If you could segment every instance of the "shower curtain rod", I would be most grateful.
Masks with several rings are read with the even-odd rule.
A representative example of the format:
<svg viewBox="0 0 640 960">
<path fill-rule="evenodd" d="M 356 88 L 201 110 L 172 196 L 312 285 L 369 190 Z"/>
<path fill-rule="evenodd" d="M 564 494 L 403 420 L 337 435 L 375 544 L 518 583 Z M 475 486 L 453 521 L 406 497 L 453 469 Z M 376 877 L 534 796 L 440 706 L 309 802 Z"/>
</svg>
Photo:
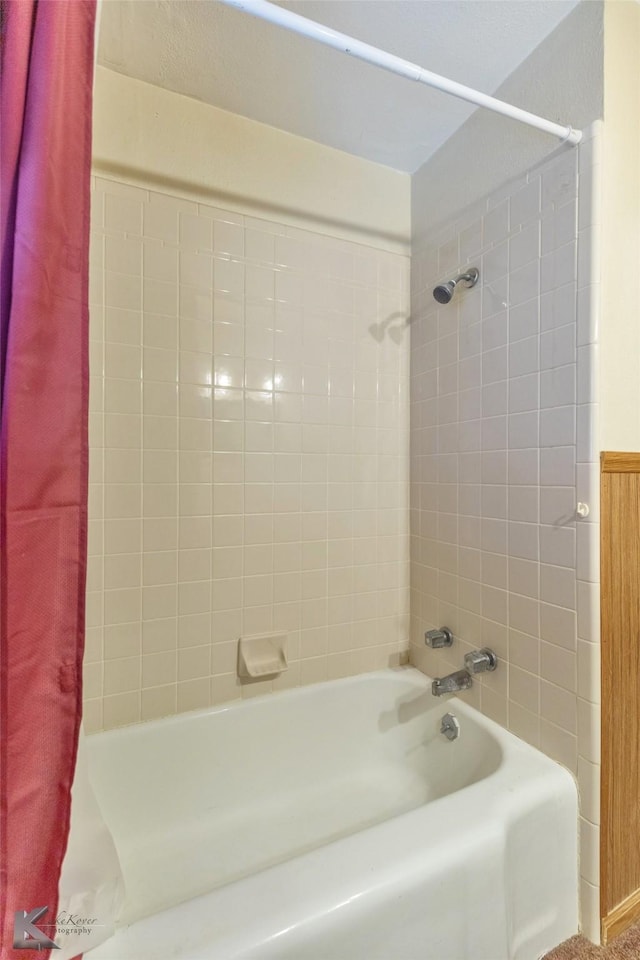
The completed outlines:
<svg viewBox="0 0 640 960">
<path fill-rule="evenodd" d="M 266 0 L 218 0 L 228 5 L 334 48 L 401 76 L 422 83 L 476 105 L 496 112 L 558 137 L 561 141 L 576 145 L 582 140 L 582 131 L 553 122 L 427 70 L 415 64 L 271 3 Z"/>
</svg>

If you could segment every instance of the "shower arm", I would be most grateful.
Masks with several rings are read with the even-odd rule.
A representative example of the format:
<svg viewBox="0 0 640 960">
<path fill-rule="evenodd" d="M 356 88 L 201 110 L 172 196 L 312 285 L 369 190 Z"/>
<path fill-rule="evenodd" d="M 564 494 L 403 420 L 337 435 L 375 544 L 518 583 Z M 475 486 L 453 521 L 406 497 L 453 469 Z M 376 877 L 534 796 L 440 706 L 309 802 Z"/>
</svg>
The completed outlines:
<svg viewBox="0 0 640 960">
<path fill-rule="evenodd" d="M 582 140 L 582 131 L 553 122 L 427 70 L 413 63 L 269 2 L 265 0 L 218 0 L 251 15 L 265 20 L 317 41 L 401 76 L 422 83 L 471 103 L 519 121 L 556 137 L 562 141 L 575 145 Z"/>
</svg>

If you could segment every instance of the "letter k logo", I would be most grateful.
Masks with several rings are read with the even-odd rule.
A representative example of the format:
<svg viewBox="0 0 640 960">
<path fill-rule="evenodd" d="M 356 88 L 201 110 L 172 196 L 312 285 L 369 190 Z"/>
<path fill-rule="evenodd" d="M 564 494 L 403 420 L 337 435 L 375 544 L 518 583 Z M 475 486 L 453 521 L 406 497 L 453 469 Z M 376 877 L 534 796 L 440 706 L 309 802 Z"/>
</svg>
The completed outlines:
<svg viewBox="0 0 640 960">
<path fill-rule="evenodd" d="M 33 909 L 28 915 L 25 911 L 15 911 L 13 949 L 43 950 L 48 949 L 59 949 L 61 948 L 34 924 L 46 913 L 48 906 Z"/>
</svg>

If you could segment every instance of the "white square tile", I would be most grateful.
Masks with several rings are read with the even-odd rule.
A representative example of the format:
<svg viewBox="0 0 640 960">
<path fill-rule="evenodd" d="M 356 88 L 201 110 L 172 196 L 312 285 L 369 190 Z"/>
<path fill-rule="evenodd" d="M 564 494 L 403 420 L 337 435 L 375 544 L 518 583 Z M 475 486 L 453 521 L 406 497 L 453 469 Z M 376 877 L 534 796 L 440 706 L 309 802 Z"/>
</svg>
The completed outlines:
<svg viewBox="0 0 640 960">
<path fill-rule="evenodd" d="M 212 222 L 210 218 L 202 216 L 189 212 L 182 211 L 178 214 L 179 222 L 179 241 L 182 251 L 213 251 L 213 241 Z"/>
<path fill-rule="evenodd" d="M 577 659 L 578 675 L 578 695 L 585 700 L 599 705 L 601 697 L 601 677 L 600 673 L 601 665 L 600 649 L 598 645 L 578 639 Z"/>
<path fill-rule="evenodd" d="M 576 580 L 575 571 L 569 568 L 548 565 L 542 564 L 540 568 L 540 597 L 543 601 L 570 609 L 576 609 Z"/>
<path fill-rule="evenodd" d="M 577 151 L 568 151 L 563 156 L 559 157 L 543 171 L 542 182 L 542 204 L 544 209 L 553 203 L 558 207 L 570 201 L 577 194 Z"/>
<path fill-rule="evenodd" d="M 581 520 L 577 525 L 576 529 L 577 539 L 576 543 L 577 561 L 576 570 L 578 579 L 598 583 L 600 575 L 600 559 L 599 524 Z"/>
<path fill-rule="evenodd" d="M 509 242 L 509 265 L 511 271 L 515 271 L 532 261 L 537 260 L 540 254 L 540 225 L 538 221 L 534 222 L 524 226 L 520 233 L 513 235 Z"/>
<path fill-rule="evenodd" d="M 540 305 L 537 299 L 531 299 L 519 305 L 510 307 L 509 312 L 509 341 L 513 343 L 519 340 L 529 338 L 537 335 L 539 328 L 539 323 Z"/>
<path fill-rule="evenodd" d="M 482 259 L 482 273 L 483 283 L 486 285 L 490 284 L 504 276 L 508 273 L 509 265 L 509 259 L 510 245 L 504 242 L 494 246 L 489 252 L 485 253 Z"/>
<path fill-rule="evenodd" d="M 576 463 L 574 446 L 542 448 L 540 452 L 540 485 L 551 487 L 566 486 L 574 487 L 576 480 Z"/>
<path fill-rule="evenodd" d="M 539 557 L 538 526 L 534 523 L 510 521 L 508 530 L 509 540 L 509 556 L 516 557 L 525 560 L 534 561 L 538 561 Z"/>
<path fill-rule="evenodd" d="M 532 412 L 518 413 L 511 413 L 508 418 L 508 445 L 510 451 L 522 449 L 529 449 L 538 447 L 539 441 L 539 415 L 537 411 Z"/>
<path fill-rule="evenodd" d="M 542 410 L 540 416 L 540 447 L 565 447 L 576 443 L 576 408 L 572 405 L 568 406 Z"/>
<path fill-rule="evenodd" d="M 244 297 L 244 290 L 245 274 L 244 265 L 241 261 L 215 258 L 213 262 L 213 271 L 214 291 L 219 294 L 223 294 L 230 297 L 240 300 Z"/>
<path fill-rule="evenodd" d="M 565 648 L 543 640 L 540 644 L 540 676 L 546 680 L 558 686 L 571 693 L 575 693 L 577 689 L 577 658 L 575 650 Z"/>
<path fill-rule="evenodd" d="M 540 288 L 542 293 L 554 290 L 577 280 L 577 242 L 574 240 L 542 256 L 540 263 Z"/>
<path fill-rule="evenodd" d="M 532 598 L 511 593 L 509 596 L 509 624 L 512 629 L 531 636 L 537 636 L 539 631 L 539 605 L 538 601 Z"/>
<path fill-rule="evenodd" d="M 578 636 L 582 639 L 597 644 L 600 636 L 600 598 L 599 585 L 595 583 L 577 580 L 577 614 Z"/>
<path fill-rule="evenodd" d="M 566 767 L 575 774 L 577 766 L 577 737 L 573 734 L 552 723 L 544 718 L 540 719 L 540 748 L 552 758 Z"/>
<path fill-rule="evenodd" d="M 577 345 L 581 346 L 599 341 L 599 319 L 600 285 L 592 282 L 590 285 L 584 286 L 577 291 Z"/>
<path fill-rule="evenodd" d="M 575 323 L 576 315 L 576 288 L 575 283 L 567 283 L 545 293 L 540 297 L 540 330 L 547 331 Z"/>
<path fill-rule="evenodd" d="M 541 562 L 559 566 L 576 567 L 576 530 L 571 527 L 541 525 L 539 529 L 540 555 Z"/>
<path fill-rule="evenodd" d="M 134 236 L 142 236 L 142 216 L 143 204 L 139 198 L 107 192 L 104 198 L 104 220 L 106 233 L 124 233 Z M 142 190 L 140 196 L 144 197 Z"/>
<path fill-rule="evenodd" d="M 510 200 L 510 224 L 512 229 L 520 225 L 525 224 L 538 217 L 540 210 L 541 194 L 540 196 L 541 187 L 540 178 L 536 178 L 513 195 Z"/>
<path fill-rule="evenodd" d="M 538 298 L 540 291 L 540 264 L 537 259 L 531 261 L 511 274 L 509 280 L 509 303 L 511 307 L 515 307 L 533 298 Z"/>
<path fill-rule="evenodd" d="M 578 698 L 578 734 L 580 745 L 580 756 L 595 764 L 601 763 L 600 748 L 600 706 L 580 698 Z"/>
<path fill-rule="evenodd" d="M 575 611 L 545 603 L 540 603 L 540 635 L 542 639 L 571 650 L 575 650 L 577 643 L 577 632 Z"/>
<path fill-rule="evenodd" d="M 537 523 L 539 518 L 538 499 L 538 486 L 513 486 L 509 488 L 508 500 L 509 502 L 509 520 L 530 523 Z"/>
<path fill-rule="evenodd" d="M 553 683 L 541 679 L 540 686 L 540 713 L 543 720 L 553 724 L 565 731 L 575 736 L 577 729 L 577 705 L 575 695 Z"/>
<path fill-rule="evenodd" d="M 519 377 L 511 377 L 508 384 L 509 398 L 508 408 L 510 413 L 516 413 L 537 410 L 539 405 L 539 376 L 537 372 Z"/>
<path fill-rule="evenodd" d="M 581 815 L 593 824 L 600 825 L 600 772 L 598 766 L 579 756 L 578 763 L 578 780 L 580 796 Z"/>
<path fill-rule="evenodd" d="M 501 278 L 483 286 L 482 293 L 482 317 L 485 319 L 505 310 L 509 306 L 508 291 L 508 278 L 506 275 Z M 477 297 L 468 297 L 467 300 L 473 300 L 475 309 L 474 314 L 477 309 L 478 301 Z"/>
<path fill-rule="evenodd" d="M 576 365 L 572 363 L 564 366 L 542 371 L 540 375 L 540 408 L 558 407 L 576 403 Z"/>
<path fill-rule="evenodd" d="M 553 330 L 542 334 L 540 340 L 540 357 L 541 369 L 545 370 L 575 363 L 576 359 L 575 326 L 571 323 Z"/>
</svg>

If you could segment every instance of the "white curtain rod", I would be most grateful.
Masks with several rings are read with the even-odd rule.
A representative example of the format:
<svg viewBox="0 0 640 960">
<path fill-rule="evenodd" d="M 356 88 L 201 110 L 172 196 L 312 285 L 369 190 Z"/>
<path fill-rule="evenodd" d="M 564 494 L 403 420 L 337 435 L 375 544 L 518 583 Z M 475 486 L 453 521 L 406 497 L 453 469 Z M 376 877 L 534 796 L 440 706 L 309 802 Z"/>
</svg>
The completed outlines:
<svg viewBox="0 0 640 960">
<path fill-rule="evenodd" d="M 256 17 L 266 20 L 404 77 L 430 86 L 481 107 L 486 108 L 555 136 L 565 143 L 578 144 L 582 138 L 582 131 L 550 121 L 524 110 L 429 71 L 415 64 L 285 9 L 265 0 L 218 0 Z"/>
</svg>

